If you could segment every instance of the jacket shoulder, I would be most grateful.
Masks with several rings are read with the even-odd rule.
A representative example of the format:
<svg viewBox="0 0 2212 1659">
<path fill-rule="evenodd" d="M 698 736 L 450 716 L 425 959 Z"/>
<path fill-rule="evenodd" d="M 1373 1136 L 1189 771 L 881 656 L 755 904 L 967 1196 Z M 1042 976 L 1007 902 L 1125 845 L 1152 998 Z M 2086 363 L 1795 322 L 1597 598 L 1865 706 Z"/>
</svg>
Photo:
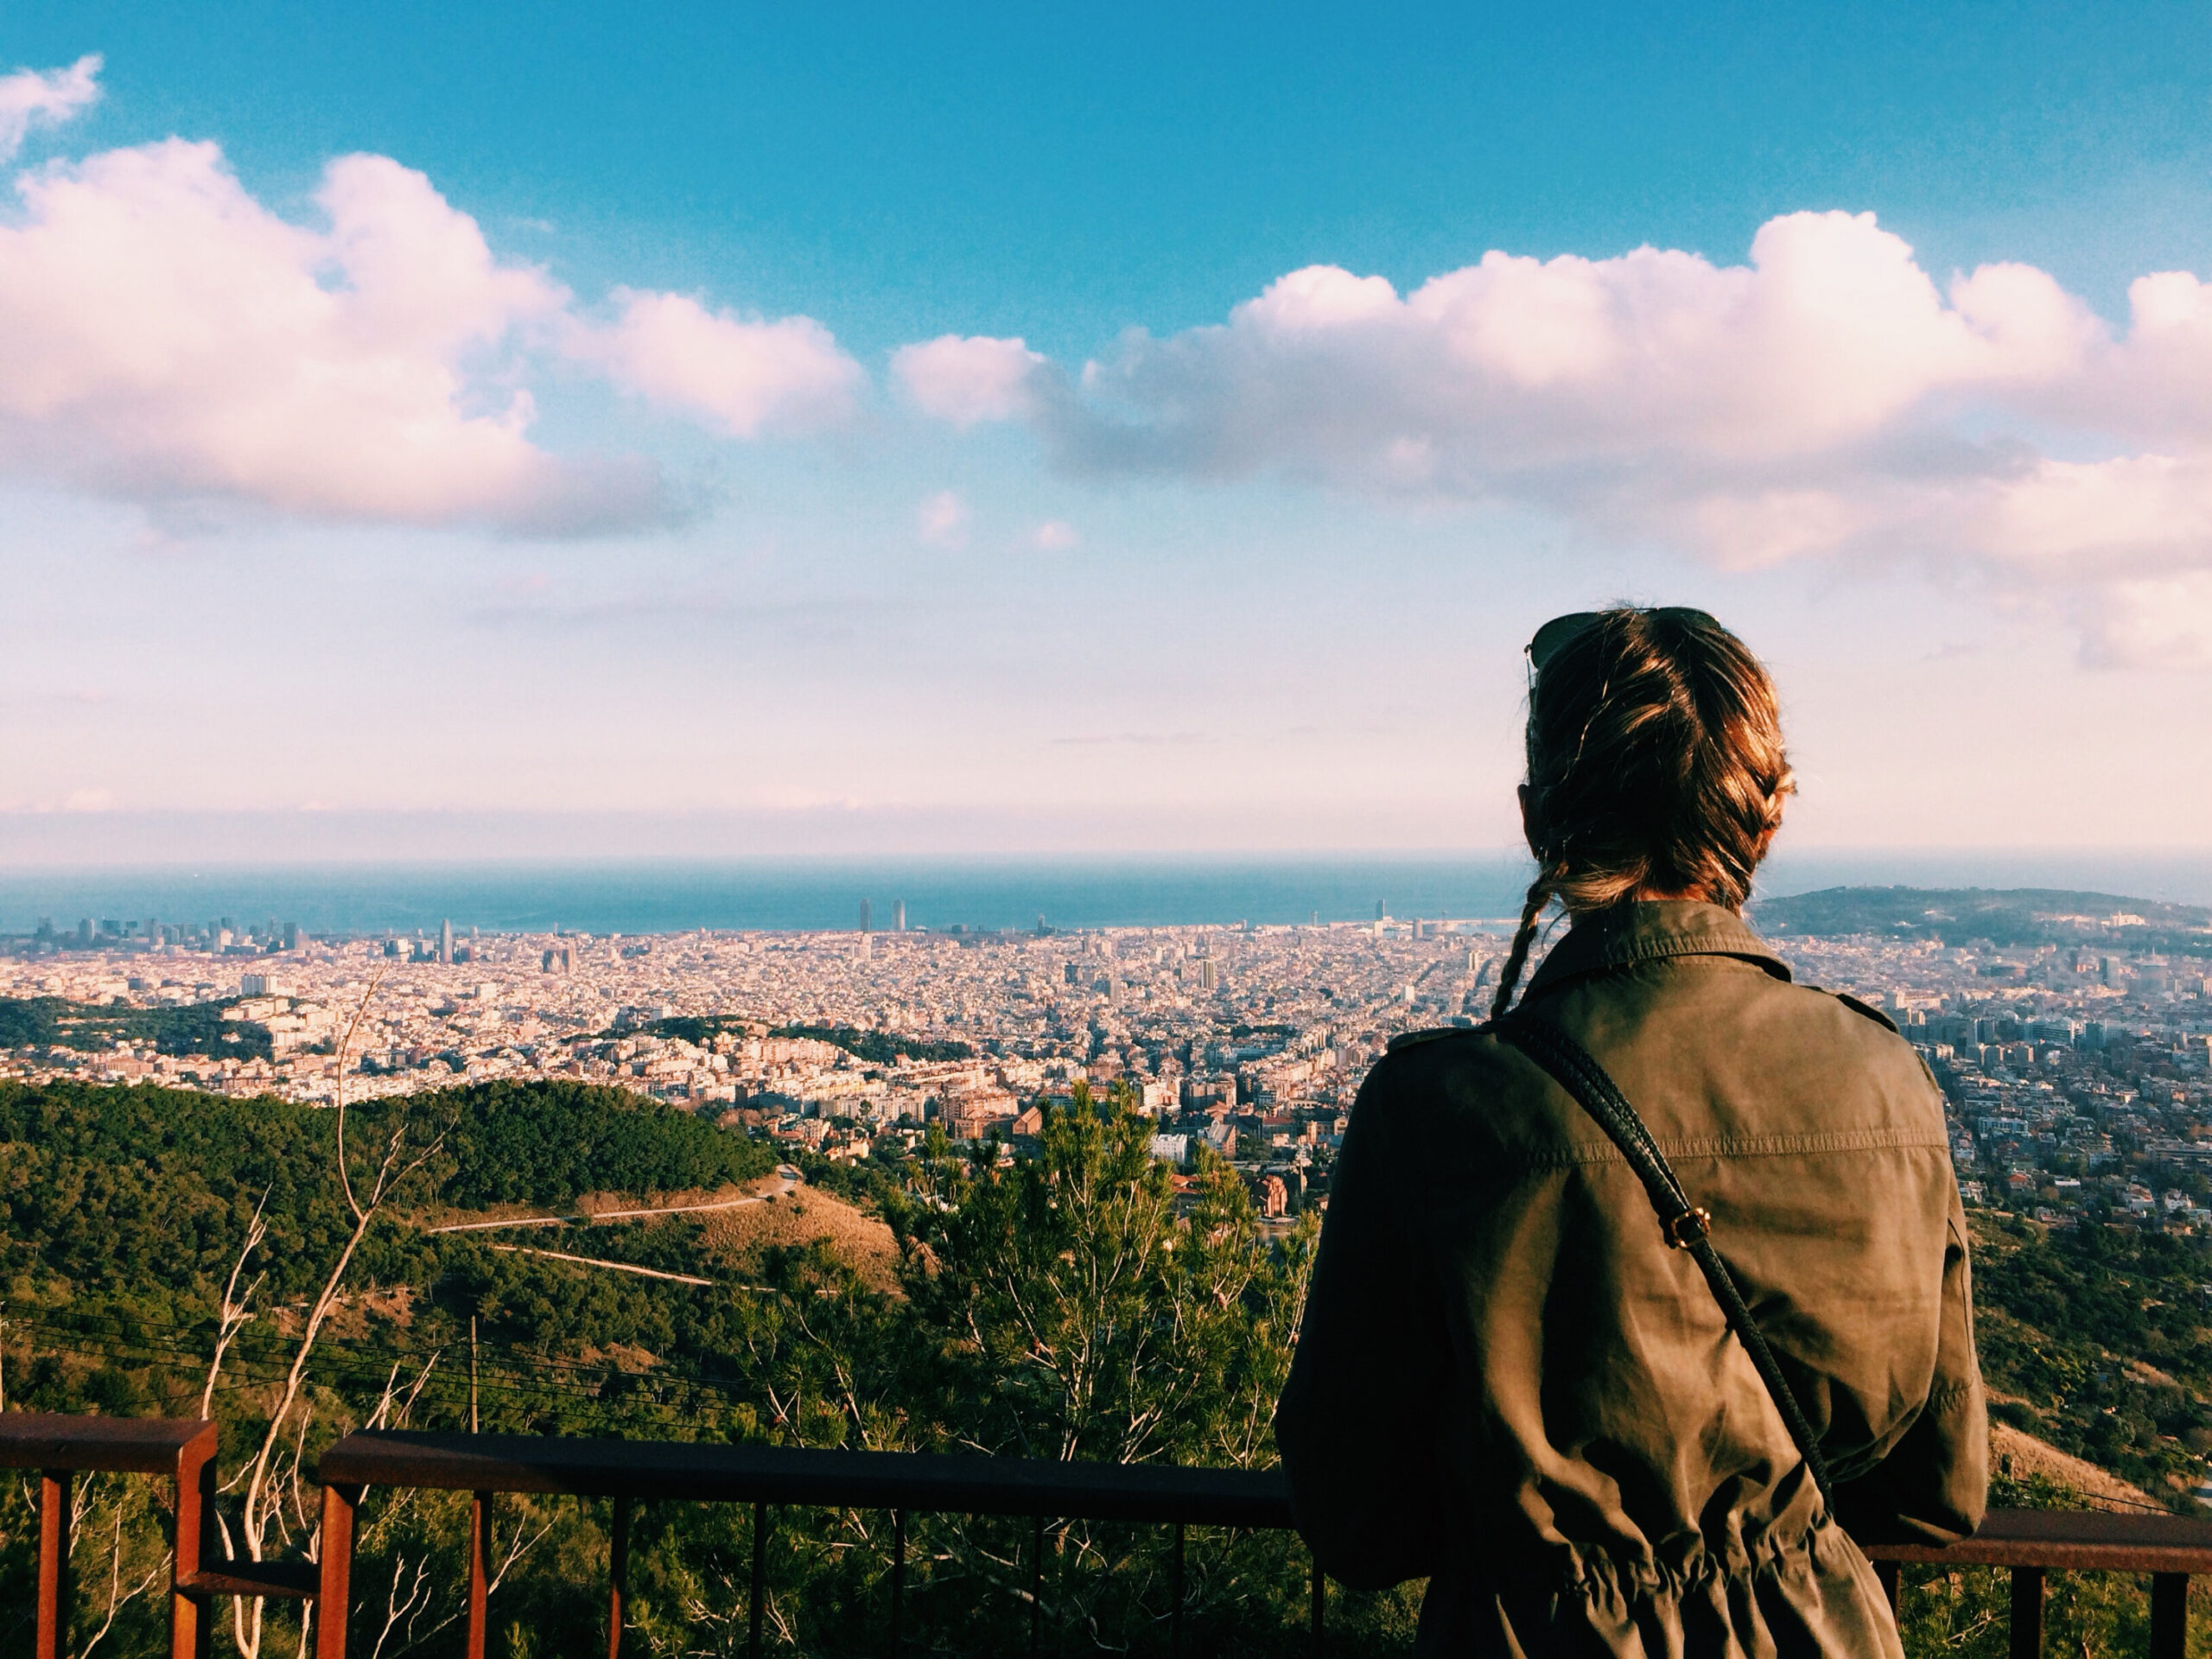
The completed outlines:
<svg viewBox="0 0 2212 1659">
<path fill-rule="evenodd" d="M 1394 1054 L 1407 1049 L 1451 1038 L 1472 1036 L 1484 1028 L 1476 1027 L 1447 1026 L 1409 1031 L 1394 1035 L 1387 1042 L 1386 1052 Z"/>
<path fill-rule="evenodd" d="M 1840 992 L 1833 994 L 1837 1001 L 1854 1012 L 1878 1024 L 1891 1033 L 1899 1034 L 1899 1027 L 1885 1013 L 1850 995 Z"/>
<path fill-rule="evenodd" d="M 1884 1011 L 1847 993 L 1829 990 L 1821 987 L 1797 982 L 1790 986 L 1791 990 L 1812 995 L 1829 1002 L 1839 1004 L 1890 1033 L 1901 1035 L 1900 1028 Z"/>
</svg>

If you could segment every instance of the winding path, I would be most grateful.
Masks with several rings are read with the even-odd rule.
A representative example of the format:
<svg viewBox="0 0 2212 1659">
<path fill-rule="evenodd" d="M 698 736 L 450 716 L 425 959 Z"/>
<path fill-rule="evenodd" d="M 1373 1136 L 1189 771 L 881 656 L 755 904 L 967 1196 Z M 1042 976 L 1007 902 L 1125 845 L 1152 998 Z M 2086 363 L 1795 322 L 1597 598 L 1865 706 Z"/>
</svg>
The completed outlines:
<svg viewBox="0 0 2212 1659">
<path fill-rule="evenodd" d="M 687 1205 L 562 1216 L 526 1217 L 447 1224 L 425 1230 L 430 1235 L 531 1227 L 588 1225 L 599 1222 L 725 1211 L 759 1204 L 789 1194 L 801 1182 L 800 1172 L 788 1165 L 781 1165 L 775 1172 L 781 1184 L 771 1191 L 737 1198 Z M 538 1254 L 558 1255 L 557 1252 L 535 1251 Z M 582 1261 L 588 1258 L 569 1256 L 562 1259 Z M 501 1249 L 517 1249 L 521 1247 L 493 1246 Z"/>
<path fill-rule="evenodd" d="M 503 1252 L 528 1254 L 578 1264 L 616 1270 L 663 1281 L 712 1287 L 717 1282 L 708 1278 L 652 1268 L 634 1264 L 527 1247 L 494 1243 L 488 1248 Z"/>
</svg>

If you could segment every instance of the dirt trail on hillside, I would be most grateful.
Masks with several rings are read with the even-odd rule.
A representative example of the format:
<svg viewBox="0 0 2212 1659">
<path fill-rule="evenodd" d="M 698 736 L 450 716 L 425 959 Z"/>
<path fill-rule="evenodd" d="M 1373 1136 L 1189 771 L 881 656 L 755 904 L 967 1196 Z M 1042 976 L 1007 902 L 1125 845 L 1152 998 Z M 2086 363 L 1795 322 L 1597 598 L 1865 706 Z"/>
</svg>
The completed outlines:
<svg viewBox="0 0 2212 1659">
<path fill-rule="evenodd" d="M 2004 1470 L 2008 1458 L 2011 1473 L 2018 1479 L 2038 1474 L 2082 1493 L 2085 1497 L 2119 1506 L 2162 1510 L 2167 1508 L 2150 1493 L 2085 1460 L 2068 1453 L 2005 1423 L 1992 1422 L 1993 1473 Z"/>
<path fill-rule="evenodd" d="M 802 1186 L 774 1201 L 710 1214 L 701 1221 L 701 1256 L 726 1267 L 739 1268 L 768 1246 L 799 1246 L 826 1238 L 872 1289 L 899 1294 L 897 1275 L 898 1249 L 893 1232 L 884 1222 L 820 1189 Z"/>
<path fill-rule="evenodd" d="M 790 1192 L 798 1182 L 797 1171 L 780 1166 L 776 1171 L 743 1185 L 728 1185 L 714 1190 L 687 1190 L 649 1195 L 598 1192 L 585 1195 L 569 1208 L 550 1215 L 539 1207 L 512 1205 L 494 1205 L 474 1211 L 442 1211 L 416 1217 L 416 1224 L 432 1234 L 473 1233 L 532 1228 L 557 1230 L 563 1227 L 656 1221 L 671 1216 L 747 1207 Z"/>
</svg>

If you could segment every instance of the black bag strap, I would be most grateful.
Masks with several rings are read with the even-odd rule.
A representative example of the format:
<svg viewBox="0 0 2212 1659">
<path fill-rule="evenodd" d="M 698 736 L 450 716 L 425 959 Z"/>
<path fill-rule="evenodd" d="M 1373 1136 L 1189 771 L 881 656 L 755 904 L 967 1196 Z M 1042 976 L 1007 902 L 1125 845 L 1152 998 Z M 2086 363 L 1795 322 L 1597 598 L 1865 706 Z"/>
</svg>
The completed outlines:
<svg viewBox="0 0 2212 1659">
<path fill-rule="evenodd" d="M 1690 1202 L 1639 1115 L 1598 1061 L 1580 1044 L 1554 1025 L 1517 1010 L 1493 1022 L 1491 1028 L 1556 1080 L 1605 1130 L 1643 1182 L 1669 1247 L 1687 1250 L 1700 1268 L 1726 1318 L 1755 1364 L 1825 1501 L 1832 1510 L 1834 1497 L 1829 1473 L 1807 1418 L 1727 1267 L 1711 1242 L 1711 1214 Z"/>
</svg>

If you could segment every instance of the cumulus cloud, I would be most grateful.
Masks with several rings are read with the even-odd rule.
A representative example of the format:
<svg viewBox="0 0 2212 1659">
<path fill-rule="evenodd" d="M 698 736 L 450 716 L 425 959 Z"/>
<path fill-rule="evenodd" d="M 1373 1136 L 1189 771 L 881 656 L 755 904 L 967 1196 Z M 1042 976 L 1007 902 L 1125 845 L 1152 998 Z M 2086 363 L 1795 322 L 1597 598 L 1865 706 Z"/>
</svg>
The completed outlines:
<svg viewBox="0 0 2212 1659">
<path fill-rule="evenodd" d="M 480 522 L 550 532 L 634 523 L 661 511 L 657 474 L 646 464 L 563 461 L 543 453 L 526 436 L 535 410 L 526 390 L 492 397 L 465 372 L 468 359 L 558 315 L 568 296 L 537 270 L 497 264 L 473 219 L 450 207 L 423 176 L 383 157 L 355 155 L 330 163 L 316 198 L 330 228 L 307 230 L 273 215 L 243 190 L 213 145 L 173 140 L 28 174 L 16 181 L 22 215 L 0 228 L 0 349 L 10 368 L 0 383 L 0 466 L 130 498 L 229 497 L 303 514 L 416 523 Z"/>
<path fill-rule="evenodd" d="M 925 544 L 950 549 L 966 545 L 969 513 L 966 502 L 955 492 L 948 490 L 931 494 L 920 503 L 917 512 L 916 534 Z"/>
<path fill-rule="evenodd" d="M 1064 419 L 1061 434 L 1078 463 L 1231 474 L 1287 465 L 1351 486 L 1481 492 L 1508 480 L 1629 474 L 1665 461 L 1672 476 L 1774 467 L 1868 445 L 1931 404 L 2043 385 L 2076 369 L 2101 342 L 2101 325 L 2045 274 L 2024 267 L 1986 267 L 1940 291 L 1903 241 L 1865 215 L 1802 213 L 1773 220 L 1758 232 L 1749 267 L 1719 268 L 1696 254 L 1644 248 L 1616 258 L 1535 260 L 1495 252 L 1400 297 L 1388 282 L 1321 266 L 1289 274 L 1234 311 L 1229 323 L 1162 340 L 1131 336 L 1116 358 L 1085 368 L 1080 416 Z"/>
<path fill-rule="evenodd" d="M 1938 282 L 1872 214 L 1787 214 L 1760 227 L 1744 266 L 1649 246 L 1612 258 L 1485 257 L 1402 295 L 1388 280 L 1321 265 L 1287 274 L 1215 325 L 1160 339 L 1137 331 L 1073 376 L 1007 341 L 944 340 L 906 349 L 894 365 L 922 408 L 960 423 L 1016 415 L 1034 423 L 1074 473 L 1225 479 L 1274 472 L 1368 494 L 1509 501 L 1551 510 L 1613 538 L 1660 540 L 1726 566 L 1804 559 L 1965 561 L 2008 592 L 2066 595 L 2096 658 L 2177 659 L 2204 630 L 2150 624 L 2183 611 L 2130 596 L 2212 569 L 2212 288 L 2186 272 L 2148 275 L 2133 284 L 2126 327 L 2115 329 L 2042 270 L 1994 264 Z"/>
<path fill-rule="evenodd" d="M 963 429 L 985 422 L 1008 420 L 1033 412 L 1035 390 L 1047 359 L 1028 349 L 1023 340 L 947 335 L 899 349 L 892 358 L 892 372 L 922 412 Z"/>
<path fill-rule="evenodd" d="M 100 94 L 96 79 L 104 63 L 99 54 L 87 54 L 67 68 L 44 72 L 25 68 L 0 78 L 0 164 L 12 160 L 20 149 L 33 125 L 61 123 L 96 101 Z"/>
<path fill-rule="evenodd" d="M 1033 547 L 1044 551 L 1060 551 L 1071 550 L 1079 544 L 1080 537 L 1074 527 L 1064 520 L 1053 519 L 1039 524 L 1032 533 L 1031 540 Z"/>
<path fill-rule="evenodd" d="M 803 317 L 749 321 L 677 295 L 615 289 L 613 321 L 588 317 L 543 270 L 496 257 L 475 220 L 448 202 L 426 176 L 384 156 L 356 154 L 330 162 L 314 199 L 320 222 L 306 225 L 274 213 L 244 189 L 215 144 L 173 139 L 31 169 L 14 180 L 19 206 L 0 226 L 0 472 L 189 512 L 225 500 L 306 516 L 421 524 L 480 524 L 531 535 L 634 529 L 679 511 L 653 461 L 554 454 L 533 442 L 533 375 L 560 359 L 734 437 L 815 428 L 847 417 L 863 376 L 820 325 Z M 0 141 L 92 97 L 97 59 L 65 72 L 0 79 Z"/>
<path fill-rule="evenodd" d="M 803 315 L 769 321 L 709 310 L 690 296 L 618 289 L 613 297 L 620 315 L 611 327 L 578 326 L 567 342 L 570 354 L 599 365 L 617 385 L 665 409 L 701 418 L 729 435 L 751 439 L 770 429 L 805 432 L 838 424 L 851 416 L 864 376 L 856 363 L 838 348 L 829 329 Z"/>
</svg>

